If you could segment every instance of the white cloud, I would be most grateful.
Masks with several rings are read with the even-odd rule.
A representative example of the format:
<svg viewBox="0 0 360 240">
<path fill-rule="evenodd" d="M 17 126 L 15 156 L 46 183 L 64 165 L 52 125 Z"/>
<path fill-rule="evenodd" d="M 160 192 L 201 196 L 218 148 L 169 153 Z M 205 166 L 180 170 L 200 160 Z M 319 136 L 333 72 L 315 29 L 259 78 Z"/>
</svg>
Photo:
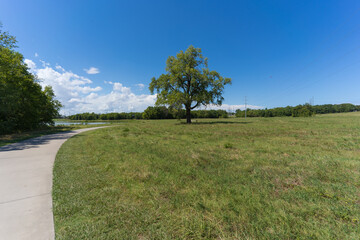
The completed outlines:
<svg viewBox="0 0 360 240">
<path fill-rule="evenodd" d="M 135 84 L 135 86 L 139 87 L 140 90 L 143 90 L 145 86 L 144 84 L 140 83 L 139 84 Z"/>
<path fill-rule="evenodd" d="M 36 68 L 36 65 L 32 60 L 26 59 L 24 61 L 30 69 L 32 69 Z"/>
<path fill-rule="evenodd" d="M 123 93 L 131 94 L 129 93 L 131 93 L 131 89 L 127 87 L 124 87 L 121 83 L 117 82 L 114 82 L 113 85 L 113 90 L 116 91 Z"/>
<path fill-rule="evenodd" d="M 55 68 L 64 72 L 65 72 L 65 69 L 59 65 L 56 65 Z"/>
<path fill-rule="evenodd" d="M 156 95 L 145 95 L 147 94 L 138 95 L 134 94 L 129 87 L 125 86 L 119 82 L 103 81 L 107 84 L 113 85 L 111 92 L 105 93 L 101 86 L 95 86 L 91 80 L 87 78 L 68 71 L 59 65 L 57 65 L 53 68 L 47 63 L 40 60 L 42 67 L 37 67 L 34 61 L 27 59 L 25 61 L 33 73 L 37 75 L 41 82 L 39 83 L 43 86 L 49 85 L 53 87 L 56 97 L 64 106 L 61 110 L 61 114 L 69 115 L 77 113 L 88 112 L 104 113 L 107 112 L 115 112 L 142 111 L 156 102 Z"/>
<path fill-rule="evenodd" d="M 38 53 L 35 53 L 34 56 L 37 57 L 39 56 Z"/>
<path fill-rule="evenodd" d="M 121 112 L 138 111 L 142 111 L 151 105 L 154 105 L 156 99 L 156 95 L 136 95 L 133 93 L 125 93 L 116 91 L 112 91 L 111 93 L 103 95 L 92 93 L 82 98 L 75 98 L 71 99 L 71 102 L 76 102 L 77 112 L 96 112 L 100 113 L 107 112 Z"/>
<path fill-rule="evenodd" d="M 96 74 L 100 73 L 99 69 L 94 67 L 90 67 L 89 69 L 84 69 L 84 71 L 88 74 Z"/>
<path fill-rule="evenodd" d="M 38 60 L 42 63 L 43 68 L 44 67 L 50 66 L 50 64 L 42 60 Z"/>
</svg>

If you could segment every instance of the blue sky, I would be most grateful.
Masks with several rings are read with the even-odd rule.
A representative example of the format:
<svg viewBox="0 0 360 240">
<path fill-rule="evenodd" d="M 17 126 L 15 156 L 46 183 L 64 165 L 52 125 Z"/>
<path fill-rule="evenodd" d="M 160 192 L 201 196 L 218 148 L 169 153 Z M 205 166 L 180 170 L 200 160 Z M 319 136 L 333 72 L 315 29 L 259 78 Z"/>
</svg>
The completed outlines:
<svg viewBox="0 0 360 240">
<path fill-rule="evenodd" d="M 56 94 L 66 107 L 61 111 L 66 114 L 88 111 L 102 112 L 121 111 L 140 111 L 154 103 L 155 97 L 150 95 L 147 87 L 152 77 L 156 77 L 165 72 L 166 59 L 191 45 L 202 48 L 204 55 L 209 58 L 209 68 L 220 72 L 223 76 L 232 78 L 233 84 L 225 89 L 223 109 L 236 108 L 243 104 L 246 95 L 251 106 L 271 107 L 302 104 L 314 97 L 316 104 L 351 102 L 360 105 L 359 82 L 360 63 L 360 1 L 254 1 L 203 1 L 197 0 L 185 1 L 37 1 L 2 0 L 0 4 L 0 19 L 4 29 L 17 37 L 20 52 L 24 54 L 28 64 L 44 83 L 53 85 Z M 85 72 L 92 68 L 91 74 Z"/>
</svg>

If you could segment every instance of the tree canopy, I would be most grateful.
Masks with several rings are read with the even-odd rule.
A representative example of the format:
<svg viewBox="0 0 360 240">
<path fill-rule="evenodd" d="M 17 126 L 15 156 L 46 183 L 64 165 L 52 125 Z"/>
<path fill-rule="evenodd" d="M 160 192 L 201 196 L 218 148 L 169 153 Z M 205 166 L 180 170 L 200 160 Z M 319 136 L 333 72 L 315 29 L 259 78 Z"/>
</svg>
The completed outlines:
<svg viewBox="0 0 360 240">
<path fill-rule="evenodd" d="M 166 74 L 162 74 L 159 78 L 152 78 L 149 88 L 152 94 L 156 91 L 157 93 L 156 105 L 168 105 L 175 108 L 180 108 L 184 106 L 186 113 L 187 123 L 191 123 L 191 113 L 190 111 L 202 105 L 214 104 L 221 105 L 224 98 L 222 96 L 225 84 L 231 84 L 231 79 L 222 77 L 218 72 L 208 70 L 208 60 L 201 53 L 201 49 L 190 46 L 185 52 L 181 51 L 175 57 L 171 56 L 167 59 L 166 66 Z"/>
<path fill-rule="evenodd" d="M 281 117 L 285 116 L 302 117 L 310 117 L 316 114 L 336 113 L 349 112 L 360 111 L 360 105 L 355 105 L 348 103 L 342 104 L 334 104 L 314 105 L 306 104 L 302 105 L 298 105 L 294 107 L 290 106 L 284 107 L 280 107 L 269 109 L 247 109 L 247 117 Z M 245 117 L 245 110 L 238 109 L 236 112 L 236 117 Z"/>
<path fill-rule="evenodd" d="M 57 116 L 61 105 L 59 101 L 55 100 L 55 96 L 51 87 L 47 87 L 43 90 L 35 75 L 30 72 L 24 61 L 23 55 L 15 51 L 16 45 L 16 39 L 7 32 L 2 31 L 2 27 L 0 24 L 0 134 L 9 133 L 16 131 L 28 130 L 36 128 L 42 125 L 53 123 L 53 118 Z"/>
</svg>

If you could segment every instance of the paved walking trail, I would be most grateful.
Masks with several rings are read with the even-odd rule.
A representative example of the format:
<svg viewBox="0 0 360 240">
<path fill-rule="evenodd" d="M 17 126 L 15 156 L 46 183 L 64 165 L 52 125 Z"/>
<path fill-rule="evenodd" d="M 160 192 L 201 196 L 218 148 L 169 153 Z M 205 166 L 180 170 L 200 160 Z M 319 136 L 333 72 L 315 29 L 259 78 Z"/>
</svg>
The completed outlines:
<svg viewBox="0 0 360 240">
<path fill-rule="evenodd" d="M 19 240 L 25 239 L 38 240 L 55 238 L 52 208 L 52 173 L 54 160 L 57 152 L 62 144 L 69 138 L 79 133 L 90 130 L 97 129 L 103 127 L 97 127 L 47 135 L 0 147 L 0 240 L 10 240 L 14 239 Z"/>
</svg>

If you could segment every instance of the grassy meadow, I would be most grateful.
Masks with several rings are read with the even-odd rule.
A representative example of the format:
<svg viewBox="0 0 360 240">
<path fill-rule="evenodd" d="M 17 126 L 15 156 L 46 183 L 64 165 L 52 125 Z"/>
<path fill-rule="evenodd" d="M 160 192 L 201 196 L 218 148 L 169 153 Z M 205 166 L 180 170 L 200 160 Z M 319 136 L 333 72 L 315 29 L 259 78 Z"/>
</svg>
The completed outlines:
<svg viewBox="0 0 360 240">
<path fill-rule="evenodd" d="M 56 239 L 358 239 L 360 235 L 360 113 L 319 115 L 311 118 L 290 118 L 207 119 L 195 120 L 193 125 L 187 125 L 178 120 L 143 120 L 123 121 L 117 126 L 86 132 L 75 136 L 64 143 L 57 155 L 54 168 L 53 195 L 53 204 Z"/>
</svg>

